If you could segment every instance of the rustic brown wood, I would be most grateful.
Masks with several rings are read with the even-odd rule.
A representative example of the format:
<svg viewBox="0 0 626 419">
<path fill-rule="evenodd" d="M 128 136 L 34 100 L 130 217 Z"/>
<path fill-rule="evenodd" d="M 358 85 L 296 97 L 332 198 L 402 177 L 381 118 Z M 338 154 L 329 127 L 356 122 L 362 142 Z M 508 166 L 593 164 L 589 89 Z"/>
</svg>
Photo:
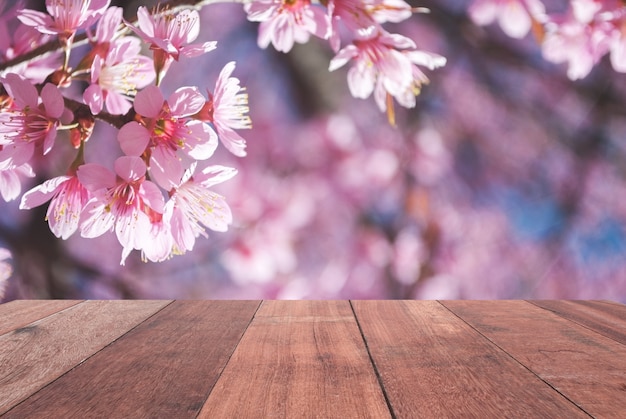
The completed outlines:
<svg viewBox="0 0 626 419">
<path fill-rule="evenodd" d="M 348 301 L 266 301 L 262 305 L 209 397 L 199 417 L 206 418 L 258 418 L 271 417 L 294 418 L 380 418 L 389 417 L 389 412 Z"/>
<path fill-rule="evenodd" d="M 353 301 L 354 311 L 396 417 L 401 418 L 432 417 L 588 417 L 582 411 L 496 347 L 436 301 Z"/>
<path fill-rule="evenodd" d="M 15 300 L 7 303 L 0 304 L 0 335 L 1 335 L 24 326 L 79 303 L 81 300 Z"/>
<path fill-rule="evenodd" d="M 552 300 L 542 300 L 538 301 L 530 301 L 534 304 L 597 332 L 603 335 L 626 345 L 626 306 L 616 304 L 611 302 L 593 301 L 574 301 Z"/>
<path fill-rule="evenodd" d="M 623 418 L 626 411 L 626 346 L 525 301 L 447 301 L 442 303 L 489 339 L 591 415 L 598 417 L 610 417 Z"/>
<path fill-rule="evenodd" d="M 4 412 L 33 393 L 57 378 L 125 333 L 134 326 L 165 306 L 169 302 L 155 301 L 149 302 L 113 301 L 87 301 L 71 307 L 56 315 L 44 318 L 0 337 L 0 415 Z"/>
<path fill-rule="evenodd" d="M 52 418 L 79 417 L 112 418 L 157 417 L 170 418 L 195 417 L 202 406 L 219 375 L 258 307 L 259 301 L 176 301 L 91 358 L 8 412 L 7 418 Z"/>
</svg>

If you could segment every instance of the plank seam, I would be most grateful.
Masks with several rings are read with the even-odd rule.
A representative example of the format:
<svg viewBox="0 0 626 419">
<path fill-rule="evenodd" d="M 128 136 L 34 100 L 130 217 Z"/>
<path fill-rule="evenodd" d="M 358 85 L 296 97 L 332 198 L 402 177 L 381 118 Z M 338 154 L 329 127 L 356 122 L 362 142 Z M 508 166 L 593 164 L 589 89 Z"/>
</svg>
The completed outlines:
<svg viewBox="0 0 626 419">
<path fill-rule="evenodd" d="M 171 300 L 170 302 L 140 322 L 135 325 L 124 333 L 116 338 L 100 349 L 81 361 L 57 377 L 46 384 L 29 395 L 24 399 L 0 415 L 3 416 L 7 414 L 29 400 L 29 399 L 69 373 L 94 356 L 99 353 L 112 344 L 123 337 L 154 316 L 173 303 L 176 300 Z M 69 307 L 63 310 L 63 311 L 71 309 L 79 305 L 84 303 L 89 300 L 84 300 L 80 303 Z M 58 311 L 55 315 L 62 311 Z"/>
<path fill-rule="evenodd" d="M 212 392 L 218 384 L 234 353 L 240 344 L 247 331 L 254 320 L 260 308 L 263 303 L 263 300 L 260 300 L 253 314 L 247 324 L 238 340 L 236 345 L 234 345 L 232 350 L 228 356 L 227 359 L 222 368 L 217 375 L 215 382 L 205 397 L 201 407 L 200 407 L 193 418 L 197 418 L 200 414 Z"/>
<path fill-rule="evenodd" d="M 607 338 L 621 345 L 626 346 L 623 342 L 608 334 L 596 329 L 589 325 L 580 322 L 573 318 L 566 317 L 566 315 L 560 313 L 549 308 L 543 307 L 532 301 L 526 300 L 529 303 L 539 308 L 547 311 L 557 316 L 562 319 L 566 320 L 574 324 L 592 332 L 605 338 Z"/>
<path fill-rule="evenodd" d="M 0 334 L 0 338 L 1 337 L 14 332 L 17 330 L 30 326 L 42 321 L 47 318 L 55 316 L 68 310 L 74 309 L 85 302 L 87 300 L 76 300 L 78 301 L 74 304 L 59 310 L 42 317 L 22 326 L 18 327 L 15 329 L 8 331 L 4 333 Z"/>
<path fill-rule="evenodd" d="M 350 306 L 361 337 L 362 339 L 377 380 L 380 387 L 386 404 L 392 419 L 398 419 L 394 411 L 389 397 L 384 385 L 382 378 L 373 358 L 358 317 L 355 310 L 351 299 L 349 302 Z"/>
<path fill-rule="evenodd" d="M 564 394 L 555 387 L 552 384 L 545 380 L 535 372 L 500 346 L 494 341 L 484 334 L 463 318 L 446 305 L 444 301 L 437 300 L 438 303 L 468 326 L 485 339 L 521 366 L 564 398 L 575 406 L 581 411 L 588 416 L 593 418 L 595 416 L 592 415 L 570 398 Z"/>
</svg>

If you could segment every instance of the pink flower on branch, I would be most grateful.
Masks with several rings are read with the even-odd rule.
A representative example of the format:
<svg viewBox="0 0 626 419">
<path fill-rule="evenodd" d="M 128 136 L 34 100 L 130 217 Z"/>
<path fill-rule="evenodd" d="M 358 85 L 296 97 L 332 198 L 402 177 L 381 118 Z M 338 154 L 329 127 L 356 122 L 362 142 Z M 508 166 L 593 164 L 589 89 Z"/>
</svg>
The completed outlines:
<svg viewBox="0 0 626 419">
<path fill-rule="evenodd" d="M 107 168 L 93 163 L 84 164 L 78 168 L 77 175 L 79 180 L 94 196 L 87 204 L 84 210 L 85 218 L 80 227 L 82 236 L 88 238 L 97 237 L 109 231 L 115 231 L 117 237 L 123 248 L 121 265 L 133 249 L 141 249 L 154 245 L 150 242 L 152 223 L 161 223 L 164 206 L 164 200 L 161 190 L 151 181 L 146 180 L 146 166 L 141 158 L 133 156 L 124 156 L 117 159 L 115 163 L 115 173 L 110 172 Z"/>
<path fill-rule="evenodd" d="M 154 65 L 157 76 L 158 85 L 174 60 L 178 60 L 180 56 L 191 57 L 199 56 L 216 48 L 216 42 L 192 43 L 199 36 L 199 13 L 195 10 L 184 9 L 176 13 L 170 10 L 155 10 L 151 15 L 146 8 L 142 6 L 138 10 L 138 28 L 127 23 L 128 27 L 146 42 L 150 44 L 154 54 Z"/>
<path fill-rule="evenodd" d="M 220 166 L 210 166 L 195 174 L 195 165 L 185 173 L 185 177 L 166 205 L 166 213 L 171 214 L 171 231 L 175 248 L 173 252 L 181 254 L 193 249 L 196 239 L 199 235 L 206 236 L 205 227 L 215 231 L 227 231 L 229 225 L 232 221 L 232 213 L 224 197 L 210 190 L 210 187 L 234 177 L 237 173 L 236 169 Z"/>
<path fill-rule="evenodd" d="M 31 209 L 50 201 L 47 211 L 46 218 L 54 235 L 65 240 L 73 234 L 78 228 L 82 211 L 90 198 L 89 192 L 80 182 L 77 176 L 61 176 L 50 179 L 32 189 L 23 195 L 19 209 Z"/>
<path fill-rule="evenodd" d="M 260 23 L 258 42 L 259 47 L 266 48 L 271 42 L 276 50 L 286 52 L 291 50 L 295 42 L 302 43 L 308 42 L 311 34 L 321 38 L 326 38 L 329 30 L 330 21 L 323 8 L 311 4 L 310 0 L 256 0 L 246 4 L 244 8 L 248 15 L 248 20 Z"/>
<path fill-rule="evenodd" d="M 28 26 L 34 27 L 40 32 L 45 34 L 58 35 L 63 43 L 71 44 L 73 37 L 78 30 L 87 28 L 95 23 L 109 6 L 110 0 L 46 0 L 46 7 L 48 14 L 43 13 L 35 10 L 26 9 L 19 12 L 18 17 L 22 23 Z"/>
<path fill-rule="evenodd" d="M 134 109 L 141 118 L 141 122 L 133 121 L 128 123 L 121 128 L 118 134 L 120 145 L 125 154 L 132 156 L 141 156 L 147 151 L 149 157 L 150 175 L 164 189 L 169 190 L 179 185 L 184 172 L 194 160 L 206 160 L 212 156 L 218 144 L 217 134 L 209 125 L 201 121 L 189 119 L 189 117 L 200 112 L 206 101 L 196 87 L 182 87 L 177 90 L 165 101 L 158 86 L 149 86 L 137 94 L 134 104 Z"/>
<path fill-rule="evenodd" d="M 230 77 L 235 68 L 235 62 L 229 62 L 222 70 L 219 75 L 216 85 L 214 95 L 209 94 L 209 100 L 205 103 L 200 112 L 192 116 L 193 118 L 212 123 L 220 140 L 229 151 L 235 155 L 242 157 L 246 155 L 246 142 L 234 129 L 249 129 L 252 127 L 249 115 L 248 96 L 240 85 L 239 79 L 234 77 Z"/>
<path fill-rule="evenodd" d="M 10 73 L 0 80 L 12 100 L 11 106 L 0 109 L 0 143 L 3 147 L 0 153 L 0 168 L 16 167 L 28 162 L 33 155 L 36 147 L 40 147 L 44 155 L 50 151 L 54 144 L 58 125 L 65 111 L 63 96 L 55 85 L 48 83 L 42 89 L 40 98 L 36 88 L 29 82 L 16 74 Z"/>
<path fill-rule="evenodd" d="M 91 85 L 84 91 L 83 96 L 85 103 L 89 105 L 91 111 L 94 115 L 101 112 L 105 104 L 108 112 L 115 115 L 124 114 L 128 112 L 132 106 L 130 101 L 136 94 L 138 89 L 144 88 L 154 80 L 155 76 L 151 59 L 140 55 L 141 46 L 138 38 L 125 37 L 113 43 L 104 59 L 96 55 L 91 66 Z"/>
<path fill-rule="evenodd" d="M 366 31 L 362 31 L 360 36 L 349 45 L 340 50 L 330 63 L 329 70 L 333 71 L 341 67 L 351 60 L 356 61 L 348 72 L 348 86 L 353 97 L 366 99 L 373 93 L 376 102 L 380 110 L 390 112 L 391 97 L 395 98 L 402 106 L 410 108 L 415 106 L 415 96 L 419 94 L 422 85 L 429 81 L 418 65 L 432 70 L 445 65 L 447 59 L 436 54 L 418 50 L 412 40 L 400 35 L 388 33 L 373 27 Z"/>
</svg>

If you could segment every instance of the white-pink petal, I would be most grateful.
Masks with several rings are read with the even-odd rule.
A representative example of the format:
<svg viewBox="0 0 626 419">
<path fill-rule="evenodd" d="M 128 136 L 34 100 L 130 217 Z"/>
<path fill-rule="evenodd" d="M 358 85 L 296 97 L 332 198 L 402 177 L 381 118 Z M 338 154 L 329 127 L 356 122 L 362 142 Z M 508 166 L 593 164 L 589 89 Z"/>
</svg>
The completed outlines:
<svg viewBox="0 0 626 419">
<path fill-rule="evenodd" d="M 154 85 L 151 85 L 144 88 L 144 89 L 137 93 L 134 102 L 134 108 L 136 112 L 143 116 L 151 118 L 156 118 L 162 109 L 164 101 L 164 98 L 160 88 Z"/>
<path fill-rule="evenodd" d="M 150 132 L 142 125 L 135 121 L 131 121 L 124 125 L 119 131 L 117 137 L 121 148 L 124 153 L 129 156 L 139 156 L 143 154 L 150 140 Z"/>
</svg>

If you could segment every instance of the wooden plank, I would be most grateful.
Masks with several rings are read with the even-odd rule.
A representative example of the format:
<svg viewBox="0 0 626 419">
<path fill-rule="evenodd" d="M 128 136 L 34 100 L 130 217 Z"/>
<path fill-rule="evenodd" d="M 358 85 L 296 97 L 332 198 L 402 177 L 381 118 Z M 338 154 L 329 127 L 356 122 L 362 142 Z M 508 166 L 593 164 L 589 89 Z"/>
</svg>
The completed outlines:
<svg viewBox="0 0 626 419">
<path fill-rule="evenodd" d="M 126 301 L 88 301 L 73 306 L 56 315 L 47 317 L 0 337 L 0 415 L 98 351 L 165 306 L 168 302 L 156 301 L 130 302 Z"/>
<path fill-rule="evenodd" d="M 271 417 L 294 418 L 384 418 L 390 415 L 348 301 L 265 301 L 258 312 L 210 395 L 199 416 L 203 418 L 260 418 Z"/>
<path fill-rule="evenodd" d="M 1 335 L 24 326 L 79 303 L 81 300 L 15 300 L 7 303 L 0 304 L 0 335 Z"/>
<path fill-rule="evenodd" d="M 436 301 L 352 301 L 354 310 L 376 368 L 380 376 L 393 411 L 397 418 L 434 417 L 588 417 L 578 408 L 458 318 Z"/>
<path fill-rule="evenodd" d="M 608 302 L 596 301 L 576 301 L 554 300 L 542 300 L 538 301 L 531 301 L 531 303 L 548 310 L 560 316 L 568 319 L 597 332 L 616 341 L 626 345 L 626 306 Z"/>
<path fill-rule="evenodd" d="M 548 383 L 591 415 L 598 417 L 623 417 L 626 410 L 626 347 L 621 344 L 587 329 L 546 310 L 524 301 L 447 301 L 443 304 L 516 359 Z"/>
<path fill-rule="evenodd" d="M 70 417 L 119 418 L 152 417 L 176 418 L 195 417 L 229 358 L 259 305 L 259 301 L 176 301 L 71 371 L 8 412 L 6 418 L 61 418 Z"/>
</svg>

